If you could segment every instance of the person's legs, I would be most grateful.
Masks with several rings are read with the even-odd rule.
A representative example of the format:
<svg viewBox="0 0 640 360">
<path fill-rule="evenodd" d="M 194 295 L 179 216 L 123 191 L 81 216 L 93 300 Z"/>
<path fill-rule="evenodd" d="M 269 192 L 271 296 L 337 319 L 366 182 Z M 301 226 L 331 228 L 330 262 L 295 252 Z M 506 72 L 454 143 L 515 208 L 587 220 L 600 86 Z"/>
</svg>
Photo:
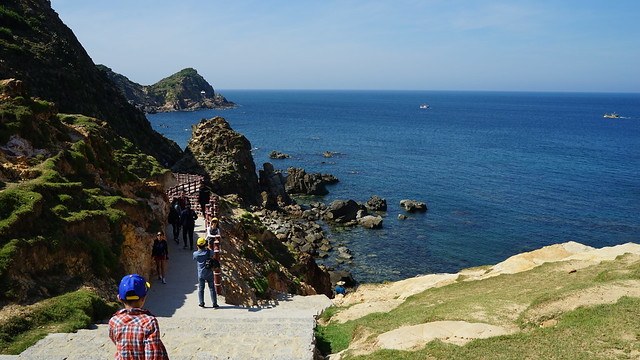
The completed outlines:
<svg viewBox="0 0 640 360">
<path fill-rule="evenodd" d="M 156 272 L 159 280 L 160 279 L 163 277 L 161 270 L 161 261 L 158 257 L 154 257 L 154 259 L 156 267 Z"/>
<path fill-rule="evenodd" d="M 187 247 L 187 239 L 189 231 L 188 226 L 184 226 L 183 229 L 182 236 L 183 234 L 183 241 L 184 245 L 183 248 L 186 249 Z"/>
<path fill-rule="evenodd" d="M 207 284 L 209 288 L 212 301 L 214 307 L 216 307 L 218 306 L 217 301 L 217 295 L 216 293 L 213 279 L 209 280 L 208 278 L 207 283 Z"/>
<path fill-rule="evenodd" d="M 173 236 L 174 241 L 177 243 L 179 243 L 179 233 L 180 227 L 178 223 L 177 222 L 172 224 Z"/>
<path fill-rule="evenodd" d="M 198 292 L 199 306 L 204 307 L 204 295 L 205 279 L 199 278 L 198 288 Z"/>
<path fill-rule="evenodd" d="M 166 259 L 163 259 L 159 261 L 160 265 L 160 270 L 162 283 L 166 283 L 165 277 L 165 273 Z"/>
<path fill-rule="evenodd" d="M 190 246 L 190 249 L 193 250 L 193 243 L 194 231 L 194 227 L 190 228 L 188 233 Z"/>
</svg>

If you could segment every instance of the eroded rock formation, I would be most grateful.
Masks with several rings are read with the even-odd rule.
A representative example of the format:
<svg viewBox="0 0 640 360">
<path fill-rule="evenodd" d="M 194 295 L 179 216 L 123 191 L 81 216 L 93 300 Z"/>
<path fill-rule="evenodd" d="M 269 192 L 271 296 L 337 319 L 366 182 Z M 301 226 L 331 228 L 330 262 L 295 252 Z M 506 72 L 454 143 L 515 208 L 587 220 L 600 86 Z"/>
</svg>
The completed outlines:
<svg viewBox="0 0 640 360">
<path fill-rule="evenodd" d="M 238 194 L 246 204 L 257 205 L 261 203 L 255 166 L 251 152 L 251 144 L 245 136 L 233 130 L 224 118 L 220 117 L 209 119 L 204 119 L 192 127 L 192 136 L 188 143 L 184 156 L 172 169 L 176 172 L 182 172 L 206 175 L 210 181 L 214 192 L 221 195 L 232 194 Z"/>
</svg>

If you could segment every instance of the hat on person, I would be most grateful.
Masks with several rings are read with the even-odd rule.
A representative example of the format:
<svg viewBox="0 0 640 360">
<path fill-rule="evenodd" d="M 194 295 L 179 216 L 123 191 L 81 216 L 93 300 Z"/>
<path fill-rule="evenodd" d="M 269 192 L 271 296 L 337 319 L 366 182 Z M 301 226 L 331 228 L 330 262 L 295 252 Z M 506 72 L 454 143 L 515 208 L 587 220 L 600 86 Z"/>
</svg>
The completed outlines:
<svg viewBox="0 0 640 360">
<path fill-rule="evenodd" d="M 119 298 L 122 300 L 138 300 L 146 296 L 147 290 L 150 286 L 143 277 L 137 274 L 131 274 L 123 277 L 120 283 L 119 288 Z"/>
<path fill-rule="evenodd" d="M 206 240 L 203 238 L 198 238 L 197 243 L 198 246 L 204 246 L 206 244 Z"/>
<path fill-rule="evenodd" d="M 216 217 L 214 217 L 210 220 L 213 222 L 213 221 L 217 222 L 220 220 Z"/>
<path fill-rule="evenodd" d="M 162 232 L 157 232 L 157 235 L 162 235 Z"/>
<path fill-rule="evenodd" d="M 341 281 L 336 282 L 336 284 L 341 286 L 344 285 L 345 285 L 345 281 L 339 280 Z"/>
</svg>

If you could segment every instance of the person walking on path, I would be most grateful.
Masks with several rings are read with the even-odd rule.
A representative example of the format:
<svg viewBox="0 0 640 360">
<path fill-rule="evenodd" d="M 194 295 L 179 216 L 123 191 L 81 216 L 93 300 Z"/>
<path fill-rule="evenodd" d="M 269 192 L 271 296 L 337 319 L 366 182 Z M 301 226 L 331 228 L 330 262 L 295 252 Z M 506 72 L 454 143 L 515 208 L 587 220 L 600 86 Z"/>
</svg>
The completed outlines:
<svg viewBox="0 0 640 360">
<path fill-rule="evenodd" d="M 198 217 L 197 213 L 191 208 L 188 204 L 185 209 L 181 212 L 180 217 L 180 221 L 183 231 L 183 239 L 184 245 L 183 249 L 187 249 L 187 237 L 189 240 L 190 250 L 193 250 L 193 240 L 195 225 L 195 221 Z"/>
<path fill-rule="evenodd" d="M 179 204 L 178 198 L 174 198 L 170 206 L 168 217 L 168 222 L 172 227 L 173 236 L 173 240 L 179 245 L 180 222 L 180 215 L 182 210 Z"/>
<path fill-rule="evenodd" d="M 197 262 L 198 294 L 199 306 L 203 308 L 205 307 L 204 296 L 205 281 L 209 287 L 213 308 L 219 308 L 217 300 L 217 295 L 215 290 L 213 269 L 206 266 L 207 260 L 213 258 L 213 254 L 211 250 L 207 248 L 207 241 L 203 238 L 198 238 L 196 245 L 197 245 L 198 250 L 193 252 L 193 259 Z"/>
<path fill-rule="evenodd" d="M 116 346 L 115 360 L 145 359 L 169 359 L 166 349 L 162 341 L 158 322 L 155 316 L 147 310 L 143 309 L 149 285 L 143 277 L 137 274 L 123 276 L 119 286 L 118 299 L 123 303 L 124 308 L 115 313 L 109 321 L 109 337 Z"/>
<path fill-rule="evenodd" d="M 206 188 L 204 180 L 200 182 L 200 187 L 198 195 L 198 202 L 200 206 L 200 210 L 202 213 L 203 217 L 206 217 L 206 206 L 210 201 L 210 191 Z"/>
<path fill-rule="evenodd" d="M 162 233 L 163 232 L 158 232 L 154 241 L 152 249 L 152 256 L 155 262 L 156 266 L 156 272 L 159 280 L 164 284 L 166 284 L 165 274 L 166 262 L 169 258 L 168 253 L 168 245 L 166 240 Z"/>
</svg>

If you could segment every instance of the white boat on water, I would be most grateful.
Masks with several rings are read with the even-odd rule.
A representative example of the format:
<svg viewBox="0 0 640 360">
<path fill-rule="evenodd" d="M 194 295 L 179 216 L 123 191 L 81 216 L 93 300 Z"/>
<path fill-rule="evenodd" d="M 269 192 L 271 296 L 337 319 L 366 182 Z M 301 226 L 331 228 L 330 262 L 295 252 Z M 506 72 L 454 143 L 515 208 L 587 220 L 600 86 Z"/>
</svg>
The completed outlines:
<svg viewBox="0 0 640 360">
<path fill-rule="evenodd" d="M 421 104 L 419 108 L 422 109 L 428 109 L 431 107 L 427 104 Z"/>
<path fill-rule="evenodd" d="M 610 113 L 605 113 L 603 116 L 603 118 L 616 118 L 614 119 L 620 118 L 620 115 L 614 112 Z"/>
</svg>

